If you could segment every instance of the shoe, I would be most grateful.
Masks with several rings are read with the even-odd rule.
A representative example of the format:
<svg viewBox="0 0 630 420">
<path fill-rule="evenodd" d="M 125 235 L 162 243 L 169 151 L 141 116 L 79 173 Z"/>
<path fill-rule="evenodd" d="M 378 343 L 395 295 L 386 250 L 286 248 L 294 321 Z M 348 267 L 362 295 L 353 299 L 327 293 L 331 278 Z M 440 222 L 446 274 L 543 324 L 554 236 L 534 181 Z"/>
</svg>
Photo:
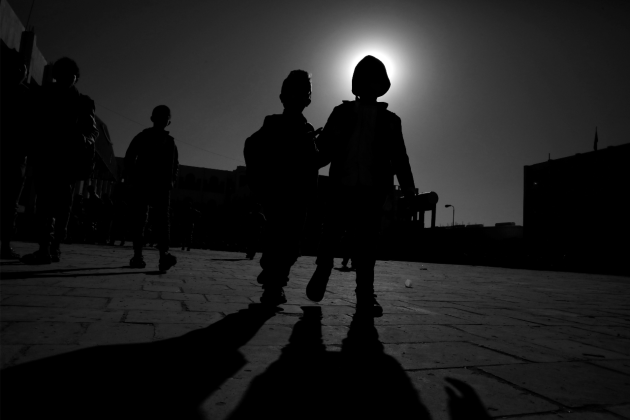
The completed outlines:
<svg viewBox="0 0 630 420">
<path fill-rule="evenodd" d="M 49 252 L 41 251 L 43 250 L 39 250 L 33 253 L 25 255 L 19 259 L 25 264 L 32 265 L 36 265 L 51 264 L 52 262 L 51 256 Z"/>
<path fill-rule="evenodd" d="M 263 293 L 260 299 L 260 302 L 265 305 L 273 306 L 277 306 L 286 303 L 287 301 L 284 291 L 282 287 L 270 287 L 264 289 Z"/>
<path fill-rule="evenodd" d="M 357 315 L 363 315 L 375 317 L 381 317 L 383 314 L 383 309 L 381 305 L 376 301 L 376 294 L 358 295 L 357 293 L 356 312 Z"/>
<path fill-rule="evenodd" d="M 326 287 L 330 277 L 332 269 L 328 267 L 317 266 L 317 267 L 313 275 L 306 288 L 306 294 L 308 298 L 312 301 L 316 302 L 320 302 L 323 298 L 326 291 Z"/>
<path fill-rule="evenodd" d="M 159 263 L 159 267 L 158 267 L 160 271 L 165 271 L 172 267 L 172 266 L 176 265 L 177 261 L 176 257 L 169 253 L 167 252 L 160 256 Z"/>
<path fill-rule="evenodd" d="M 15 252 L 13 248 L 9 247 L 5 248 L 4 247 L 0 253 L 0 259 L 20 259 L 20 255 Z"/>
<path fill-rule="evenodd" d="M 131 268 L 141 268 L 141 269 L 146 267 L 146 263 L 141 255 L 140 256 L 136 255 L 130 260 L 129 264 Z"/>
</svg>

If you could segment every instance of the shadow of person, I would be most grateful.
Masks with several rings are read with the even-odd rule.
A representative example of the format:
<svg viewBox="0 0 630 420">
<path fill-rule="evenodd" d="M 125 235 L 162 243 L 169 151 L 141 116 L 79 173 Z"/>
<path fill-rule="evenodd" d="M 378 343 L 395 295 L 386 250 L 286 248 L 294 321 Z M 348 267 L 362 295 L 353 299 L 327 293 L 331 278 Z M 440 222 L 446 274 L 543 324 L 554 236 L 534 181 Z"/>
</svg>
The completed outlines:
<svg viewBox="0 0 630 420">
<path fill-rule="evenodd" d="M 406 418 L 431 419 L 429 412 L 421 402 L 418 393 L 400 364 L 392 357 L 384 353 L 384 347 L 379 340 L 373 317 L 355 317 L 351 323 L 347 338 L 343 339 L 341 351 L 327 351 L 322 339 L 321 307 L 302 307 L 304 315 L 295 325 L 288 344 L 282 351 L 281 357 L 262 374 L 254 379 L 242 400 L 231 415 L 229 419 L 274 418 L 280 414 L 302 419 Z"/>
<path fill-rule="evenodd" d="M 246 360 L 237 349 L 248 342 L 268 319 L 274 316 L 274 311 L 252 304 L 249 308 L 227 316 L 206 328 L 196 330 L 179 337 L 151 343 L 102 346 L 85 349 L 11 367 L 0 372 L 2 408 L 0 412 L 3 419 L 61 418 L 66 419 L 163 419 L 201 419 L 198 406 L 228 378 L 245 365 Z"/>
</svg>

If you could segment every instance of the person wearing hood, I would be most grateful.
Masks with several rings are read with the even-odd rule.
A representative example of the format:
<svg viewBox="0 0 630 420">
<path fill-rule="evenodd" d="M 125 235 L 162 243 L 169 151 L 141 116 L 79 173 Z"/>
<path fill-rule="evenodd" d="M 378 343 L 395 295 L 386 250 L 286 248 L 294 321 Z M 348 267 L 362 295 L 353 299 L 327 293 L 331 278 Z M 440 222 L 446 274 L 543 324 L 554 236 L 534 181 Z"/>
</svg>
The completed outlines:
<svg viewBox="0 0 630 420">
<path fill-rule="evenodd" d="M 176 257 L 169 253 L 170 231 L 170 194 L 175 184 L 179 167 L 178 150 L 173 137 L 164 129 L 171 123 L 171 110 L 165 105 L 159 105 L 153 109 L 151 117 L 153 127 L 144 130 L 132 139 L 124 159 L 124 180 L 131 194 L 130 199 L 130 224 L 133 231 L 133 241 L 134 255 L 130 261 L 130 268 L 146 268 L 146 263 L 143 257 L 143 248 L 145 241 L 145 231 L 149 208 L 152 208 L 151 218 L 154 219 L 158 237 L 157 247 L 160 253 L 159 264 L 159 270 L 164 271 L 175 265 L 177 261 Z"/>
<path fill-rule="evenodd" d="M 21 257 L 21 261 L 27 264 L 47 264 L 60 261 L 61 254 L 60 244 L 67 238 L 67 229 L 72 207 L 75 185 L 77 181 L 91 178 L 95 163 L 95 142 L 99 134 L 95 118 L 95 103 L 90 97 L 79 92 L 76 85 L 80 77 L 79 67 L 75 61 L 67 57 L 61 57 L 53 64 L 52 75 L 55 82 L 44 86 L 38 97 L 35 113 L 37 123 L 28 155 L 29 163 L 33 163 L 35 187 L 37 195 L 37 211 L 39 222 L 39 250 Z"/>
<path fill-rule="evenodd" d="M 374 273 L 378 232 L 384 203 L 388 195 L 393 192 L 395 175 L 404 193 L 413 194 L 415 186 L 402 133 L 401 119 L 387 108 L 389 104 L 376 101 L 389 90 L 391 84 L 384 64 L 376 58 L 368 55 L 357 64 L 352 79 L 352 91 L 355 96 L 355 101 L 345 101 L 334 109 L 317 141 L 317 146 L 322 159 L 321 166 L 331 164 L 329 172 L 331 188 L 329 194 L 322 238 L 316 263 L 317 267 L 306 289 L 307 298 L 318 303 L 323 299 L 334 262 L 334 251 L 343 232 L 348 228 L 355 233 L 353 260 L 356 271 L 356 313 L 378 316 L 382 315 L 382 307 L 378 304 L 374 290 Z"/>
</svg>

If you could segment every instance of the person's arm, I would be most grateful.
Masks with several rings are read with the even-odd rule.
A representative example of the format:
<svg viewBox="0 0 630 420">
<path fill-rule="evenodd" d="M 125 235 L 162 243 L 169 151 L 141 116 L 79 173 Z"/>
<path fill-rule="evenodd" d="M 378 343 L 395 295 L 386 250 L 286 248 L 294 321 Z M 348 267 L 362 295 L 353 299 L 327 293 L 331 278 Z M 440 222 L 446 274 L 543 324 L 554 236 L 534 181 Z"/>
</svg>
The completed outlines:
<svg viewBox="0 0 630 420">
<path fill-rule="evenodd" d="M 341 106 L 337 106 L 333 111 L 329 117 L 321 133 L 316 140 L 316 144 L 318 151 L 318 161 L 317 163 L 319 169 L 331 163 L 336 140 L 339 138 L 341 127 L 340 121 L 341 117 Z"/>
<path fill-rule="evenodd" d="M 173 141 L 173 157 L 172 178 L 172 183 L 171 187 L 174 188 L 175 184 L 176 185 L 179 168 L 178 151 L 177 147 L 174 142 L 174 138 Z"/>
<path fill-rule="evenodd" d="M 135 172 L 135 168 L 136 160 L 140 151 L 142 139 L 142 132 L 133 138 L 126 152 L 124 159 L 123 175 L 123 179 L 128 183 L 133 182 L 133 176 Z"/>
<path fill-rule="evenodd" d="M 403 191 L 408 194 L 415 190 L 415 185 L 407 154 L 402 132 L 401 120 L 398 116 L 394 115 L 390 123 L 390 127 L 392 134 L 392 163 L 394 172 Z"/>
<path fill-rule="evenodd" d="M 80 134 L 84 136 L 86 142 L 94 144 L 99 134 L 96 122 L 95 111 L 95 104 L 92 99 L 85 95 L 81 95 L 81 100 L 84 102 L 83 107 L 83 111 L 79 117 L 78 123 Z"/>
</svg>

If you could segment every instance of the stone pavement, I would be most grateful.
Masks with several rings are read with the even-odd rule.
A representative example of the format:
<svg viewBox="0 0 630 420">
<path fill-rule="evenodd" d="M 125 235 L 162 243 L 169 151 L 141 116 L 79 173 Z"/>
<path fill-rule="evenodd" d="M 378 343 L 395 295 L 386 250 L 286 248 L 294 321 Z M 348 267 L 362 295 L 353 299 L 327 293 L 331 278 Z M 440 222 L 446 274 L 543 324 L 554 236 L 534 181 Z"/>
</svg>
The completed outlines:
<svg viewBox="0 0 630 420">
<path fill-rule="evenodd" d="M 354 273 L 334 271 L 325 300 L 318 305 L 306 300 L 303 290 L 314 269 L 314 257 L 302 257 L 294 268 L 286 292 L 289 302 L 276 313 L 255 312 L 261 291 L 256 281 L 260 254 L 251 262 L 239 253 L 199 250 L 174 252 L 179 264 L 163 275 L 157 271 L 157 250 L 146 250 L 147 269 L 128 269 L 131 248 L 88 245 L 64 245 L 61 263 L 36 267 L 3 260 L 1 270 L 2 405 L 20 396 L 25 402 L 47 397 L 47 410 L 67 410 L 84 402 L 93 412 L 127 410 L 135 416 L 212 419 L 281 416 L 291 418 L 340 417 L 371 410 L 394 419 L 406 410 L 416 410 L 412 418 L 452 419 L 471 418 L 479 398 L 492 418 L 544 420 L 630 419 L 630 279 L 625 277 L 421 263 L 378 261 L 376 271 L 376 289 L 385 314 L 366 327 L 354 319 Z M 36 250 L 35 243 L 16 243 L 14 247 L 20 255 Z M 460 394 L 444 378 L 454 378 L 472 392 Z M 404 287 L 409 278 L 413 287 Z"/>
</svg>

